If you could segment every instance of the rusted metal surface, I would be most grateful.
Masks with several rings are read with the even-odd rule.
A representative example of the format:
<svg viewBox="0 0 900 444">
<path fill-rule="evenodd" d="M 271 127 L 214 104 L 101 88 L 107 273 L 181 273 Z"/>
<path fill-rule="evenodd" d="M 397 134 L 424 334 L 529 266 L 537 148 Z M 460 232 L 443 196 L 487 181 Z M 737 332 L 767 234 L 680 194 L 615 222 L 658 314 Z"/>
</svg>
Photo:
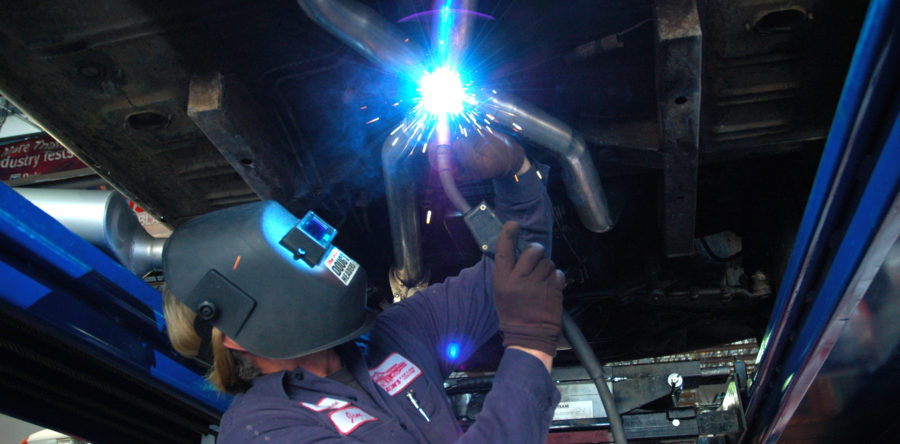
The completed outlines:
<svg viewBox="0 0 900 444">
<path fill-rule="evenodd" d="M 748 364 L 748 371 L 752 371 L 754 363 L 759 348 L 756 339 L 750 338 L 719 346 L 705 348 L 683 353 L 625 361 L 612 362 L 606 365 L 613 367 L 649 364 L 668 363 L 695 361 L 700 363 L 701 369 L 714 368 L 725 366 L 733 367 L 733 363 L 736 358 Z"/>
<path fill-rule="evenodd" d="M 191 80 L 187 114 L 204 133 L 229 163 L 261 199 L 279 201 L 288 209 L 309 187 L 304 180 L 304 169 L 286 142 L 281 139 L 280 134 L 265 117 L 266 113 L 253 98 L 236 82 L 217 73 L 212 75 L 195 77 Z"/>
<path fill-rule="evenodd" d="M 702 35 L 695 0 L 657 0 L 654 5 L 654 16 L 656 20 L 656 83 L 661 151 L 668 155 L 668 161 L 663 171 L 661 183 L 661 225 L 664 254 L 669 257 L 691 255 L 694 251 L 693 241 L 696 221 L 697 181 L 699 162 L 699 137 L 700 115 Z"/>
<path fill-rule="evenodd" d="M 196 23 L 198 16 L 190 14 L 164 18 L 143 9 L 139 3 L 117 2 L 115 7 L 95 5 L 88 3 L 29 2 L 25 4 L 4 3 L 0 8 L 3 33 L 0 65 L 4 66 L 0 82 L 0 92 L 35 119 L 54 137 L 114 186 L 167 223 L 176 224 L 188 217 L 213 210 L 226 201 L 210 193 L 225 192 L 230 196 L 253 196 L 249 189 L 221 157 L 185 114 L 189 67 L 170 44 L 168 33 Z M 201 165 L 208 167 L 202 179 L 181 177 L 183 173 L 196 173 Z M 191 12 L 216 16 L 210 5 L 199 5 Z"/>
<path fill-rule="evenodd" d="M 725 0 L 702 0 L 697 2 L 704 32 L 717 37 L 706 39 L 703 50 L 704 64 L 704 101 L 702 134 L 702 156 L 707 162 L 733 159 L 750 149 L 760 152 L 776 153 L 800 149 L 809 142 L 824 140 L 827 134 L 846 64 L 845 60 L 852 50 L 852 41 L 836 38 L 857 26 L 866 2 L 859 2 L 860 8 L 842 9 L 837 3 L 823 0 L 795 0 L 779 2 L 756 0 L 737 2 Z"/>
</svg>

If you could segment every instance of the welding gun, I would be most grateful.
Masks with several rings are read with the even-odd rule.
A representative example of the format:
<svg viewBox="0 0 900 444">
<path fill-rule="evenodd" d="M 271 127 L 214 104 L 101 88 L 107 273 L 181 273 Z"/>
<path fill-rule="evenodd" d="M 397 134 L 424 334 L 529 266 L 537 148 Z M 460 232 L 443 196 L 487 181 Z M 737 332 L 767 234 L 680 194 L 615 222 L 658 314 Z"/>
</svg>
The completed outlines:
<svg viewBox="0 0 900 444">
<path fill-rule="evenodd" d="M 475 206 L 471 206 L 461 194 L 452 175 L 452 169 L 450 165 L 450 138 L 446 114 L 438 117 L 436 129 L 438 141 L 437 152 L 437 166 L 440 179 L 445 192 L 451 201 L 463 214 L 464 220 L 483 254 L 493 258 L 495 254 L 497 242 L 503 223 L 485 201 Z M 518 239 L 516 248 L 517 257 L 528 245 Z"/>
</svg>

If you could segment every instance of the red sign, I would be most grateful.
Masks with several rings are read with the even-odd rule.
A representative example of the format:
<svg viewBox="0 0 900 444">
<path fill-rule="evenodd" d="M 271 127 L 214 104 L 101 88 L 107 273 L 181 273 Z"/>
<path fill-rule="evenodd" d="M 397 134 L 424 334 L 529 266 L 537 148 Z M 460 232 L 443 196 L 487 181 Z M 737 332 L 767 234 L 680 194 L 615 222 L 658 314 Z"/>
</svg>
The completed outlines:
<svg viewBox="0 0 900 444">
<path fill-rule="evenodd" d="M 71 170 L 87 168 L 87 166 L 51 137 L 45 135 L 0 146 L 0 180 L 5 181 L 19 179 L 31 176 Z"/>
</svg>

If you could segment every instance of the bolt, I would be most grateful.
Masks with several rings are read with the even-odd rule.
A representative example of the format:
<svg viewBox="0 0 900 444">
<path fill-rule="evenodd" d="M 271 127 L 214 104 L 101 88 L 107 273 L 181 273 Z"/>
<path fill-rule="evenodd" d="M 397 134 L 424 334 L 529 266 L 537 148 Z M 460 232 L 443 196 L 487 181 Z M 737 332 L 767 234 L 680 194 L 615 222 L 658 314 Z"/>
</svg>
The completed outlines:
<svg viewBox="0 0 900 444">
<path fill-rule="evenodd" d="M 485 204 L 481 204 L 479 207 L 480 210 L 482 211 L 486 211 L 487 207 Z"/>
<path fill-rule="evenodd" d="M 675 427 L 679 427 L 680 425 L 680 420 L 676 418 L 677 419 L 673 419 L 671 422 L 674 428 Z"/>
<path fill-rule="evenodd" d="M 481 247 L 482 250 L 487 251 L 488 249 L 488 245 L 486 244 L 482 244 Z"/>
<path fill-rule="evenodd" d="M 207 321 L 212 320 L 216 317 L 217 313 L 217 309 L 214 303 L 207 301 L 202 301 L 198 306 L 197 315 L 202 319 Z"/>
</svg>

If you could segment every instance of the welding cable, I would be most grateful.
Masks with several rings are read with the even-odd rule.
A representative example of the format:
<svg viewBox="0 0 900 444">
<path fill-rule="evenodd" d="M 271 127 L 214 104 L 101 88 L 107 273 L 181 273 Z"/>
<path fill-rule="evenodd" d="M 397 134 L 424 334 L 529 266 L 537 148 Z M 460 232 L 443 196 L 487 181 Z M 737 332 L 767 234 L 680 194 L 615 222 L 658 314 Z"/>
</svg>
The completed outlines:
<svg viewBox="0 0 900 444">
<path fill-rule="evenodd" d="M 610 427 L 615 444 L 623 444 L 627 442 L 625 436 L 621 417 L 616 407 L 614 398 L 603 375 L 602 368 L 587 340 L 567 311 L 563 310 L 563 331 L 574 352 L 586 370 L 589 376 L 595 384 L 610 423 Z"/>
<path fill-rule="evenodd" d="M 572 348 L 596 386 L 610 422 L 610 428 L 616 444 L 625 444 L 626 442 L 621 418 L 616 408 L 613 396 L 605 382 L 600 364 L 583 334 L 571 316 L 563 309 L 563 330 Z M 468 213 L 471 207 L 458 189 L 452 174 L 450 163 L 450 156 L 449 127 L 445 114 L 443 118 L 439 117 L 436 129 L 437 135 L 437 162 L 440 179 L 446 195 L 462 214 Z"/>
<path fill-rule="evenodd" d="M 441 145 L 437 147 L 437 155 L 438 171 L 441 182 L 444 189 L 445 193 L 456 208 L 465 215 L 472 207 L 462 195 L 455 183 L 450 165 L 450 147 L 447 145 Z"/>
<path fill-rule="evenodd" d="M 493 374 L 488 376 L 469 377 L 455 381 L 445 387 L 445 392 L 447 396 L 469 393 L 486 393 L 491 390 L 494 378 Z"/>
<path fill-rule="evenodd" d="M 464 214 L 468 213 L 471 207 L 459 190 L 452 175 L 452 171 L 450 159 L 451 155 L 450 150 L 451 148 L 449 122 L 447 113 L 442 113 L 438 115 L 435 131 L 437 136 L 437 164 L 439 176 L 446 195 L 457 209 Z"/>
</svg>

